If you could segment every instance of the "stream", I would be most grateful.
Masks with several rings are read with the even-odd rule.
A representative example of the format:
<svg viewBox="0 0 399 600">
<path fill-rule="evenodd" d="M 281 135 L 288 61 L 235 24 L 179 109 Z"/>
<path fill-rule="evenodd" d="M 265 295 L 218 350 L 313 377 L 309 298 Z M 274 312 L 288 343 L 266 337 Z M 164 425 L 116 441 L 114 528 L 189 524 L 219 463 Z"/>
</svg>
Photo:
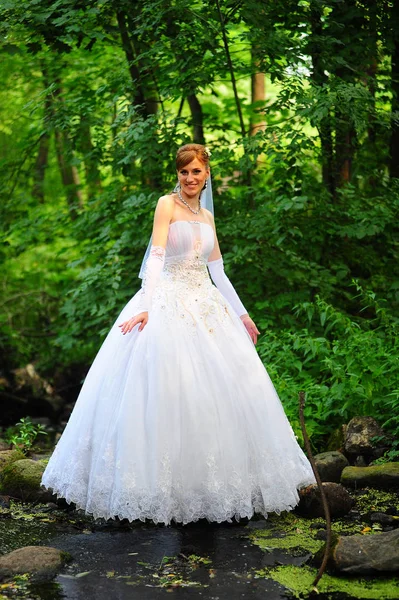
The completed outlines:
<svg viewBox="0 0 399 600">
<path fill-rule="evenodd" d="M 275 567 L 306 570 L 311 553 L 306 548 L 305 539 L 310 530 L 302 529 L 304 520 L 289 514 L 285 517 L 272 516 L 266 520 L 257 516 L 234 523 L 209 523 L 205 520 L 186 525 L 174 524 L 168 526 L 147 522 L 109 521 L 95 520 L 79 511 L 48 506 L 12 503 L 11 508 L 0 513 L 0 554 L 29 545 L 43 545 L 55 547 L 70 554 L 72 558 L 52 581 L 36 581 L 25 576 L 15 578 L 12 583 L 1 586 L 0 598 L 24 598 L 32 600 L 140 600 L 169 598 L 172 593 L 183 599 L 236 600 L 244 598 L 275 600 L 295 597 L 340 600 L 363 597 L 358 592 L 354 595 L 341 592 L 321 593 L 310 592 L 300 595 L 275 579 L 274 573 Z M 287 522 L 295 524 L 299 537 L 296 548 L 274 547 L 287 538 Z M 301 532 L 303 532 L 304 548 L 300 546 Z M 364 598 L 380 598 L 377 593 Z M 396 598 L 391 594 L 386 598 Z"/>
</svg>

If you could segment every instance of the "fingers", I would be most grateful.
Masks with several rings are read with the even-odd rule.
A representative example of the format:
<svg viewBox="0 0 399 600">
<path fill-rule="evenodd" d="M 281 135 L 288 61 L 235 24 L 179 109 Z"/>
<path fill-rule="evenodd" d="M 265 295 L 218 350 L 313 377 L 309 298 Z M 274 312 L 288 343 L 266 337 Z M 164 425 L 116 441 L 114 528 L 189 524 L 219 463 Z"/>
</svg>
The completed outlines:
<svg viewBox="0 0 399 600">
<path fill-rule="evenodd" d="M 121 331 L 123 334 L 124 335 L 132 330 L 137 323 L 138 322 L 136 318 L 132 318 L 126 321 L 119 325 L 120 328 L 121 326 Z"/>
<path fill-rule="evenodd" d="M 146 325 L 148 321 L 148 319 L 143 319 L 143 321 L 142 321 L 140 326 L 138 330 L 140 333 L 143 330 Z"/>
<path fill-rule="evenodd" d="M 251 339 L 256 346 L 257 343 L 258 335 L 260 335 L 260 332 L 253 321 L 248 317 L 244 319 L 243 318 L 243 322 L 251 338 Z"/>
<path fill-rule="evenodd" d="M 121 331 L 123 334 L 124 335 L 127 333 L 131 332 L 132 330 L 138 322 L 136 318 L 131 318 L 120 325 L 121 329 Z"/>
<path fill-rule="evenodd" d="M 249 331 L 254 344 L 256 345 L 258 337 L 259 334 L 261 334 L 253 322 L 252 325 L 252 326 Z"/>
<path fill-rule="evenodd" d="M 143 330 L 146 325 L 148 321 L 148 317 L 142 317 L 140 318 L 136 316 L 118 325 L 121 329 L 121 333 L 122 332 L 124 336 L 126 333 L 130 333 L 133 329 L 138 323 L 142 323 L 141 324 L 138 330 L 140 332 Z"/>
</svg>

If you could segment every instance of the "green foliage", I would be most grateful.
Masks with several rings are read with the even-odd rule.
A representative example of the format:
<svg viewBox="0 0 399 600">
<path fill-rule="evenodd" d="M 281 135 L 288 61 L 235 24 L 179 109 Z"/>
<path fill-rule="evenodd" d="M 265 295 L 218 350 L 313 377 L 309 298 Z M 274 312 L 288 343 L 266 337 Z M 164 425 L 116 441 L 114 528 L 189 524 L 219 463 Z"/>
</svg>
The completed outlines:
<svg viewBox="0 0 399 600">
<path fill-rule="evenodd" d="M 376 441 L 378 442 L 383 441 L 385 445 L 388 445 L 388 448 L 380 458 L 374 460 L 372 464 L 382 464 L 390 462 L 399 462 L 399 439 L 390 439 L 385 436 L 381 437 L 382 436 L 375 436 L 372 440 L 373 442 Z"/>
<path fill-rule="evenodd" d="M 26 454 L 33 449 L 35 441 L 38 435 L 48 435 L 43 425 L 39 424 L 34 424 L 29 417 L 19 419 L 21 420 L 13 427 L 8 428 L 5 433 L 5 438 L 7 442 L 17 447 Z"/>
<path fill-rule="evenodd" d="M 305 420 L 309 436 L 316 448 L 321 448 L 324 438 L 341 424 L 348 422 L 354 415 L 372 415 L 389 431 L 399 437 L 399 394 L 394 390 L 399 390 L 399 328 L 397 320 L 390 316 L 371 295 L 358 288 L 366 308 L 374 307 L 375 319 L 350 318 L 319 298 L 312 303 L 307 302 L 296 307 L 296 315 L 301 319 L 305 313 L 309 326 L 299 331 L 284 330 L 278 333 L 273 332 L 262 337 L 259 346 L 259 353 L 269 372 L 283 401 L 296 433 L 300 436 L 298 413 L 298 394 L 300 390 L 306 390 Z"/>
</svg>

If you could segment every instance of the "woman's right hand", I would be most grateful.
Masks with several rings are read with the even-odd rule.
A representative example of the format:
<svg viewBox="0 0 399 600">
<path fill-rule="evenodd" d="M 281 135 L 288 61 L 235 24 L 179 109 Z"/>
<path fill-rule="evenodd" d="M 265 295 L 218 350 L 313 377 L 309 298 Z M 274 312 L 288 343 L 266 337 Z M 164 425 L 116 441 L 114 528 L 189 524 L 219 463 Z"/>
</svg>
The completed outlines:
<svg viewBox="0 0 399 600">
<path fill-rule="evenodd" d="M 146 325 L 148 321 L 148 312 L 146 311 L 140 313 L 119 325 L 117 326 L 121 327 L 121 331 L 124 335 L 129 332 L 131 332 L 134 327 L 139 323 L 141 324 L 138 330 L 139 332 L 143 330 Z"/>
</svg>

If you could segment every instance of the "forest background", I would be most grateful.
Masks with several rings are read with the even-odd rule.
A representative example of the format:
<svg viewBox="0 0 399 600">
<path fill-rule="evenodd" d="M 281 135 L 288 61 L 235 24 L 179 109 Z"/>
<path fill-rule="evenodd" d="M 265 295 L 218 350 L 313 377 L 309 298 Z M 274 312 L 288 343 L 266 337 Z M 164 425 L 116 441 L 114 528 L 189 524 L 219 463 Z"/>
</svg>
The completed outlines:
<svg viewBox="0 0 399 600">
<path fill-rule="evenodd" d="M 175 181 L 174 154 L 179 145 L 194 140 L 210 147 L 218 235 L 228 275 L 262 333 L 257 346 L 296 432 L 300 435 L 297 397 L 300 389 L 307 391 L 305 418 L 314 448 L 322 448 L 329 434 L 355 415 L 372 415 L 393 434 L 399 435 L 399 266 L 399 2 L 382 0 L 274 0 L 190 0 L 2 0 L 0 4 L 1 63 L 0 122 L 1 252 L 0 340 L 2 345 L 0 395 L 17 403 L 21 399 L 12 384 L 15 371 L 31 362 L 39 375 L 49 381 L 65 401 L 75 399 L 84 375 L 119 311 L 140 286 L 138 272 L 151 230 L 153 211 L 158 197 L 173 188 Z"/>
</svg>

